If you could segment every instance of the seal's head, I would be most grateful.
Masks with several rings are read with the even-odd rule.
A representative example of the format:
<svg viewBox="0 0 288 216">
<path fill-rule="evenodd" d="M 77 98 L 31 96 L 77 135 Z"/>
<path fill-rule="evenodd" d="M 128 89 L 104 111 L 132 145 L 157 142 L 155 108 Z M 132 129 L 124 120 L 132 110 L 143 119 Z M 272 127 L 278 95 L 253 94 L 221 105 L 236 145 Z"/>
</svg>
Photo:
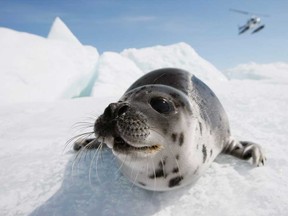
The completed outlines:
<svg viewBox="0 0 288 216">
<path fill-rule="evenodd" d="M 105 137 L 105 143 L 112 149 L 114 154 L 120 162 L 122 172 L 134 183 L 147 189 L 156 190 L 165 190 L 184 185 L 186 175 L 196 175 L 197 169 L 197 157 L 193 159 L 194 163 L 190 164 L 186 157 L 193 157 L 193 146 L 187 144 L 194 141 L 198 137 L 195 130 L 196 126 L 193 122 L 192 113 L 192 105 L 189 101 L 184 93 L 170 86 L 153 84 L 141 86 L 126 92 L 120 100 L 116 103 L 111 103 L 97 120 L 94 128 L 96 136 Z M 189 170 L 185 169 L 189 166 Z"/>
</svg>

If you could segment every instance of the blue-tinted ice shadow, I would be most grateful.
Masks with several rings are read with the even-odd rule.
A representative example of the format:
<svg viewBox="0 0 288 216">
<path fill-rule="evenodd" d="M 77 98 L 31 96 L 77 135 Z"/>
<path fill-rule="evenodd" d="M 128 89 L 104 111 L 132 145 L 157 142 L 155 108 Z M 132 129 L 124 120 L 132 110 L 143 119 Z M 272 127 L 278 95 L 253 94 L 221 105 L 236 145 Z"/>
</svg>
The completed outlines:
<svg viewBox="0 0 288 216">
<path fill-rule="evenodd" d="M 42 205 L 33 211 L 30 216 L 58 215 L 65 216 L 74 216 L 96 215 L 100 216 L 105 215 L 130 216 L 137 215 L 148 216 L 157 213 L 158 211 L 171 205 L 175 205 L 175 201 L 179 200 L 181 196 L 187 193 L 187 188 L 166 192 L 154 192 L 145 190 L 132 185 L 119 171 L 118 167 L 113 155 L 109 149 L 105 149 L 102 153 L 102 157 L 98 159 L 96 171 L 96 160 L 95 156 L 91 166 L 91 161 L 96 151 L 90 151 L 78 158 L 72 157 L 66 167 L 64 178 L 61 188 L 49 199 Z"/>
</svg>

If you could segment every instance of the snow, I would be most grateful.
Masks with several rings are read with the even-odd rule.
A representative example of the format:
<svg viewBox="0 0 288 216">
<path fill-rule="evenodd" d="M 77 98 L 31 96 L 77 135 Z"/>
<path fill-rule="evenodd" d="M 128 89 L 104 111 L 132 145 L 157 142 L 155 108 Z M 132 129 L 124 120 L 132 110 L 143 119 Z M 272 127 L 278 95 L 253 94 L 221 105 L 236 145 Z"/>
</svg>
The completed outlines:
<svg viewBox="0 0 288 216">
<path fill-rule="evenodd" d="M 1 82 L 0 89 L 0 96 L 2 104 L 39 101 L 51 101 L 78 96 L 85 87 L 95 72 L 96 65 L 99 54 L 95 48 L 87 47 L 81 45 L 75 42 L 64 42 L 60 40 L 54 40 L 45 38 L 27 33 L 19 32 L 5 28 L 0 28 L 0 69 Z M 51 32 L 58 32 L 58 38 L 61 32 L 56 30 L 59 25 L 53 25 Z M 69 37 L 68 33 L 63 31 L 64 34 Z"/>
<path fill-rule="evenodd" d="M 240 69 L 236 70 L 241 79 L 231 77 L 229 81 L 223 82 L 225 77 L 214 70 L 203 70 L 211 63 L 197 61 L 190 71 L 204 78 L 222 102 L 230 120 L 231 130 L 236 138 L 258 142 L 265 149 L 268 160 L 264 167 L 254 168 L 250 162 L 239 160 L 229 156 L 220 155 L 202 177 L 194 184 L 181 189 L 168 192 L 150 192 L 132 185 L 120 172 L 113 155 L 107 148 L 100 152 L 91 151 L 78 155 L 71 150 L 71 143 L 66 146 L 66 141 L 82 132 L 90 132 L 92 128 L 83 128 L 82 121 L 93 123 L 96 117 L 101 114 L 109 103 L 117 101 L 119 97 L 133 81 L 153 67 L 172 66 L 182 62 L 182 66 L 191 61 L 191 55 L 178 55 L 176 51 L 187 53 L 188 45 L 182 43 L 165 47 L 157 46 L 139 50 L 133 49 L 120 53 L 104 52 L 97 62 L 86 53 L 94 50 L 75 43 L 42 38 L 37 36 L 0 28 L 0 56 L 6 60 L 0 62 L 1 73 L 0 136 L 0 215 L 12 216 L 17 215 L 70 215 L 112 215 L 123 216 L 142 215 L 146 216 L 187 215 L 214 215 L 229 216 L 258 215 L 256 216 L 286 215 L 288 210 L 288 161 L 287 156 L 288 104 L 286 68 L 285 63 L 274 63 L 265 75 L 267 79 L 253 79 L 255 70 L 243 70 L 245 80 L 240 75 Z M 60 91 L 57 86 L 69 73 L 75 73 L 72 81 L 65 84 Z M 68 99 L 80 93 L 88 95 L 93 93 L 93 97 Z M 60 35 L 70 35 L 58 26 L 60 33 L 53 38 L 65 38 Z M 164 65 L 164 54 L 159 48 L 167 50 L 167 63 L 172 65 Z M 13 95 L 7 90 L 14 90 L 18 94 L 9 100 Z M 263 67 L 263 72 L 267 65 L 257 65 L 257 69 Z M 87 75 L 85 85 L 80 80 Z M 58 65 L 50 66 L 58 58 Z M 35 69 L 44 73 L 34 74 Z M 159 66 L 155 59 L 159 54 Z M 175 53 L 172 59 L 168 53 Z M 88 73 L 82 76 L 79 71 Z M 65 91 L 70 93 L 63 97 Z M 73 93 L 72 89 L 80 88 Z M 46 88 L 44 92 L 40 87 Z"/>
<path fill-rule="evenodd" d="M 101 96 L 112 96 L 112 95 L 120 97 L 131 84 L 142 75 L 153 70 L 165 67 L 172 67 L 179 68 L 190 71 L 205 81 L 226 81 L 227 79 L 223 74 L 210 63 L 199 56 L 191 46 L 185 43 L 180 43 L 167 46 L 158 46 L 139 49 L 127 49 L 119 54 L 114 52 L 104 52 L 100 57 L 97 66 L 95 76 L 93 80 L 97 80 L 92 89 L 92 96 L 96 97 Z"/>
<path fill-rule="evenodd" d="M 288 79 L 288 64 L 283 62 L 270 63 L 266 64 L 258 64 L 254 62 L 250 62 L 252 63 L 245 64 L 241 64 L 233 68 L 229 69 L 223 72 L 231 79 L 246 80 L 256 80 L 269 82 L 286 83 L 287 83 Z"/>
<path fill-rule="evenodd" d="M 133 82 L 144 74 L 136 65 L 136 64 L 127 58 L 124 57 L 117 53 L 113 52 L 104 52 L 100 57 L 98 62 L 96 71 L 97 77 L 97 82 L 93 82 L 94 84 L 92 92 L 92 96 L 97 97 L 101 96 L 103 97 L 112 96 L 116 96 L 120 97 L 125 91 Z"/>
<path fill-rule="evenodd" d="M 139 49 L 126 49 L 120 54 L 132 60 L 143 71 L 147 73 L 148 72 L 156 69 L 168 67 L 173 67 L 183 69 L 189 71 L 194 74 L 202 80 L 207 81 L 211 81 L 216 80 L 225 81 L 226 77 L 214 66 L 210 63 L 198 55 L 194 49 L 189 45 L 183 42 L 167 46 L 157 46 Z"/>
</svg>

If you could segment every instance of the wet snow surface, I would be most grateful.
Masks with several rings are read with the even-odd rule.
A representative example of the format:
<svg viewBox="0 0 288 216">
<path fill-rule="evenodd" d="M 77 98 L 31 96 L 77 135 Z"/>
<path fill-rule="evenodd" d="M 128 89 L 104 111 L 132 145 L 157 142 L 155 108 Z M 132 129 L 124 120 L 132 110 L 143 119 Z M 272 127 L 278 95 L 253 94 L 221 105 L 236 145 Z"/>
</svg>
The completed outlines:
<svg viewBox="0 0 288 216">
<path fill-rule="evenodd" d="M 75 123 L 86 121 L 93 122 L 109 103 L 117 101 L 132 82 L 146 72 L 143 68 L 161 67 L 162 62 L 170 62 L 165 54 L 160 65 L 144 57 L 149 55 L 142 50 L 129 49 L 126 54 L 108 53 L 101 55 L 92 73 L 90 68 L 95 62 L 87 64 L 85 79 L 86 87 L 85 94 L 90 93 L 93 97 L 69 99 L 55 97 L 56 93 L 62 94 L 65 89 L 53 92 L 53 79 L 49 80 L 52 94 L 54 101 L 32 102 L 28 99 L 14 97 L 12 102 L 6 97 L 4 102 L 0 104 L 0 215 L 60 215 L 80 215 L 115 215 L 119 216 L 140 215 L 148 216 L 185 215 L 217 215 L 221 216 L 266 215 L 287 215 L 288 209 L 288 160 L 287 156 L 288 106 L 288 71 L 281 70 L 281 79 L 272 79 L 277 75 L 279 63 L 265 74 L 265 79 L 255 79 L 255 73 L 261 76 L 261 70 L 253 70 L 242 68 L 245 78 L 241 77 L 240 67 L 236 68 L 235 76 L 231 75 L 228 82 L 213 69 L 203 74 L 203 79 L 213 90 L 219 98 L 227 112 L 230 122 L 231 130 L 234 136 L 242 140 L 249 140 L 259 143 L 265 149 L 268 160 L 264 167 L 254 168 L 250 162 L 238 160 L 229 156 L 220 155 L 208 170 L 195 184 L 178 190 L 167 192 L 152 192 L 138 188 L 121 175 L 119 167 L 110 151 L 104 148 L 100 155 L 94 150 L 78 156 L 65 141 L 79 133 L 83 125 Z M 53 29 L 53 39 L 71 39 L 73 46 L 81 46 L 69 34 L 58 29 Z M 171 46 L 173 50 L 182 50 L 180 55 L 191 52 L 191 48 L 182 43 Z M 75 76 L 69 85 L 83 88 L 84 78 L 80 76 L 81 83 L 77 83 Z M 7 63 L 1 67 L 1 78 L 6 70 L 12 67 Z M 197 73 L 201 73 L 208 64 L 198 61 L 201 66 Z M 11 85 L 19 84 L 21 89 L 20 81 L 11 79 Z M 149 53 L 159 51 L 158 45 L 154 51 L 152 47 L 148 49 Z M 175 64 L 181 68 L 180 61 L 174 59 Z M 64 28 L 57 19 L 57 28 Z M 85 58 L 81 57 L 79 64 L 83 64 Z M 189 55 L 187 62 L 194 62 Z M 44 43 L 48 46 L 44 39 L 39 39 Z M 253 64 L 253 68 L 262 67 Z M 41 92 L 35 98 L 41 98 Z M 0 50 L 0 55 L 4 56 L 3 51 Z M 1 83 L 8 81 L 2 78 Z M 91 80 L 86 80 L 89 74 Z"/>
</svg>

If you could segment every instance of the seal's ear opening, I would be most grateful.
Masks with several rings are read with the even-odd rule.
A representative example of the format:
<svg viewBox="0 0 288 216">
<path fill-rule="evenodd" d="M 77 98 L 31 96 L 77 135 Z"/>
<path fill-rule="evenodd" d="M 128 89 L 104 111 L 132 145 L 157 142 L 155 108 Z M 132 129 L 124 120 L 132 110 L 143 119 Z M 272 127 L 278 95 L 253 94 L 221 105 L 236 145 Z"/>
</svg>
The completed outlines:
<svg viewBox="0 0 288 216">
<path fill-rule="evenodd" d="M 150 100 L 150 104 L 153 109 L 162 114 L 167 114 L 172 113 L 170 112 L 174 111 L 174 109 L 173 105 L 169 101 L 164 98 L 160 97 L 155 97 Z"/>
</svg>

